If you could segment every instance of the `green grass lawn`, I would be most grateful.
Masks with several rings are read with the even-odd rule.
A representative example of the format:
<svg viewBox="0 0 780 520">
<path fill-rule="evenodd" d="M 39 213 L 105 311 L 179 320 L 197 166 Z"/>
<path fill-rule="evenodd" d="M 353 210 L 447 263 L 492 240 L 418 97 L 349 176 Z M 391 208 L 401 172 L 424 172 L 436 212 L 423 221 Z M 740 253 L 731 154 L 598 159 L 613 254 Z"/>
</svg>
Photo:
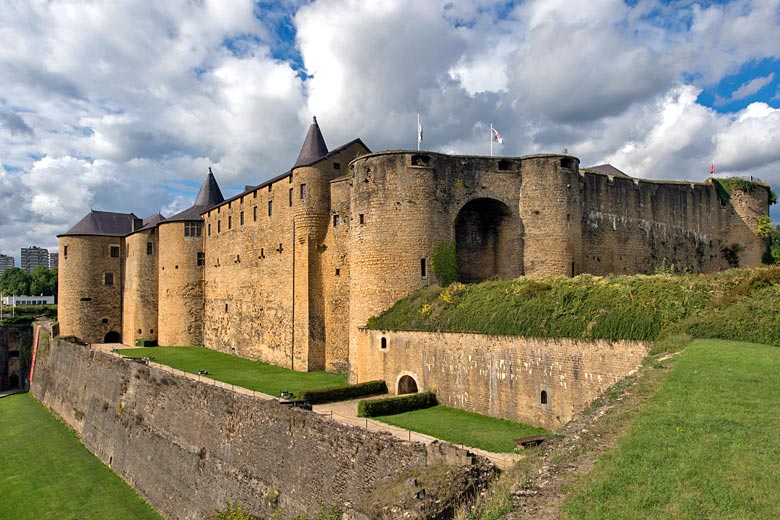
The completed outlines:
<svg viewBox="0 0 780 520">
<path fill-rule="evenodd" d="M 512 452 L 516 448 L 515 439 L 527 436 L 547 433 L 544 430 L 530 426 L 439 405 L 434 407 L 394 415 L 375 417 L 374 419 L 410 430 L 428 435 L 454 443 L 498 453 Z"/>
<path fill-rule="evenodd" d="M 153 356 L 155 362 L 173 367 L 180 370 L 197 374 L 199 370 L 207 370 L 209 378 L 275 396 L 279 396 L 283 389 L 298 395 L 301 391 L 347 384 L 345 374 L 318 372 L 298 372 L 268 364 L 231 355 L 200 347 L 153 347 L 147 348 L 119 349 L 119 354 L 140 357 Z"/>
<path fill-rule="evenodd" d="M 777 518 L 780 507 L 780 404 L 780 349 L 762 345 L 712 340 L 698 340 L 686 348 L 663 383 L 618 445 L 600 459 L 594 471 L 580 483 L 564 507 L 570 518 L 585 519 L 626 519 L 695 518 L 744 519 Z"/>
<path fill-rule="evenodd" d="M 17 394 L 0 399 L 0 518 L 20 520 L 31 519 L 111 519 L 115 520 L 156 519 L 162 518 L 112 471 L 82 445 L 75 434 L 49 412 L 29 394 Z"/>
</svg>

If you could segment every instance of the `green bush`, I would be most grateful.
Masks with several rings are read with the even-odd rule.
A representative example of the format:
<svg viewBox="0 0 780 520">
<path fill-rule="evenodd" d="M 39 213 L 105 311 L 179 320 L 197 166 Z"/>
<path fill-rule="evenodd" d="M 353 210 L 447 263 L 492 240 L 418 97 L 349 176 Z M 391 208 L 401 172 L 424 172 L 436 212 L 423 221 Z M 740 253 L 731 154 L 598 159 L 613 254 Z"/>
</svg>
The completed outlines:
<svg viewBox="0 0 780 520">
<path fill-rule="evenodd" d="M 142 347 L 152 347 L 157 346 L 157 340 L 141 339 L 137 339 L 135 345 L 135 346 Z"/>
<path fill-rule="evenodd" d="M 445 287 L 458 280 L 459 275 L 455 240 L 441 243 L 434 246 L 431 252 L 431 268 L 435 275 L 441 286 Z"/>
<path fill-rule="evenodd" d="M 299 399 L 304 400 L 311 404 L 320 404 L 353 399 L 370 395 L 381 394 L 387 392 L 387 387 L 385 381 L 370 381 L 353 385 L 347 385 L 311 390 L 306 390 L 300 393 Z"/>
<path fill-rule="evenodd" d="M 360 402 L 358 408 L 358 416 L 363 417 L 374 417 L 388 415 L 392 415 L 415 410 L 433 407 L 438 404 L 435 393 L 431 392 L 425 392 L 383 399 L 373 400 L 365 400 Z"/>
</svg>

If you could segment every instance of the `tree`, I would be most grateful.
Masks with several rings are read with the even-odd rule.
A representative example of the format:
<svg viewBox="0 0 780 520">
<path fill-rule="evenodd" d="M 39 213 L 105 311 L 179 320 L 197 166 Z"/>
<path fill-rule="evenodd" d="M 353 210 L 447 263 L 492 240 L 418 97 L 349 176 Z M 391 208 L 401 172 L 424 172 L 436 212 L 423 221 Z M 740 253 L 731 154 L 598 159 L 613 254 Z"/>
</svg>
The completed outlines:
<svg viewBox="0 0 780 520">
<path fill-rule="evenodd" d="M 30 280 L 29 285 L 30 295 L 45 295 L 47 296 L 56 295 L 57 287 L 57 270 L 55 269 L 50 270 L 39 266 L 32 271 L 29 276 Z"/>
<path fill-rule="evenodd" d="M 30 278 L 22 269 L 16 268 L 8 268 L 0 277 L 0 291 L 5 295 L 25 295 L 29 294 L 30 286 Z"/>
</svg>

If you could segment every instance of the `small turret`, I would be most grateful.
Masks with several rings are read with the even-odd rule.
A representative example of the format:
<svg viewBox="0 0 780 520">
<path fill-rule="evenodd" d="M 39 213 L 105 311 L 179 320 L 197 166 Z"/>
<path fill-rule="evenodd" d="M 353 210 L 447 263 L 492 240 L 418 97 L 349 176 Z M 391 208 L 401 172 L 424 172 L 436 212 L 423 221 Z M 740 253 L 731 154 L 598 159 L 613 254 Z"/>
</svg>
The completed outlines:
<svg viewBox="0 0 780 520">
<path fill-rule="evenodd" d="M 315 162 L 328 154 L 328 149 L 325 142 L 317 122 L 316 117 L 313 117 L 313 121 L 309 128 L 308 132 L 301 149 L 298 157 L 292 169 L 302 166 L 305 166 Z"/>
</svg>

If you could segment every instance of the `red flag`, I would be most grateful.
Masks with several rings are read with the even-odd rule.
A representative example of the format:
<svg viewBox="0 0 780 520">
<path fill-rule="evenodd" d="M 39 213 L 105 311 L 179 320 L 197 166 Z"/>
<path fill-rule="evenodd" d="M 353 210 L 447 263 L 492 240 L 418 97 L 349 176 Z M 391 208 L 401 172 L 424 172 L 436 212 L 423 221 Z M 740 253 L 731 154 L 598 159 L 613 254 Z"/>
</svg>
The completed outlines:
<svg viewBox="0 0 780 520">
<path fill-rule="evenodd" d="M 714 175 L 715 171 L 715 168 L 714 163 L 713 161 L 711 168 L 710 174 L 713 175 Z"/>
</svg>

